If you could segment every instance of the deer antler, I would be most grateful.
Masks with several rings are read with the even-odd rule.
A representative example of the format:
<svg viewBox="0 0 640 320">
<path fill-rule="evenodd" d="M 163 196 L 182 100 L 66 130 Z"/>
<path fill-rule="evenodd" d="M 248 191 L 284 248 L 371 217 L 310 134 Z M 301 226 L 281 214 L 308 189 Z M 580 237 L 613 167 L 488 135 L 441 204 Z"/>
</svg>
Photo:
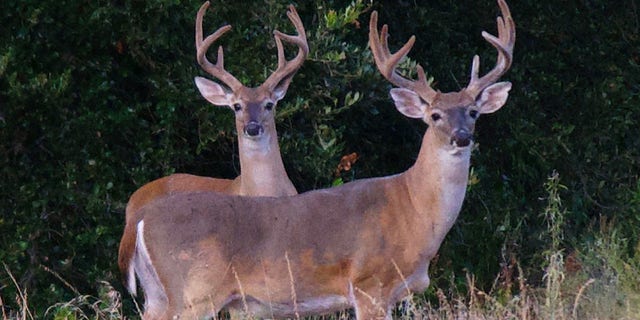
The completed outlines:
<svg viewBox="0 0 640 320">
<path fill-rule="evenodd" d="M 278 52 L 278 68 L 269 77 L 264 83 L 263 86 L 273 90 L 283 79 L 291 77 L 302 65 L 309 51 L 305 30 L 301 20 L 294 6 L 290 5 L 287 15 L 295 27 L 298 35 L 288 35 L 274 29 L 274 36 Z M 282 42 L 283 40 L 296 45 L 299 49 L 296 57 L 289 61 L 287 61 L 284 54 L 284 50 Z"/>
<path fill-rule="evenodd" d="M 419 65 L 417 66 L 418 80 L 410 80 L 400 75 L 396 70 L 399 63 L 408 53 L 411 49 L 415 42 L 415 36 L 411 36 L 405 45 L 394 54 L 391 54 L 388 45 L 388 25 L 383 25 L 379 35 L 377 25 L 378 16 L 377 11 L 371 13 L 370 24 L 370 28 L 369 37 L 370 45 L 374 58 L 376 64 L 379 70 L 384 77 L 396 86 L 409 89 L 417 93 L 428 102 L 432 102 L 435 98 L 438 92 L 431 87 L 428 82 L 423 68 Z"/>
<path fill-rule="evenodd" d="M 284 79 L 289 78 L 300 68 L 309 52 L 305 30 L 301 20 L 294 6 L 290 5 L 287 14 L 299 34 L 295 36 L 285 34 L 277 30 L 274 31 L 274 36 L 278 52 L 278 67 L 262 85 L 268 90 L 272 90 Z M 220 27 L 217 31 L 203 39 L 202 22 L 204 14 L 211 3 L 208 1 L 202 5 L 197 14 L 196 21 L 196 40 L 197 58 L 198 62 L 203 69 L 213 76 L 217 78 L 225 84 L 233 91 L 243 87 L 242 83 L 231 74 L 224 69 L 224 58 L 222 45 L 218 49 L 218 54 L 216 64 L 211 63 L 206 57 L 206 53 L 211 45 L 221 36 L 226 32 L 231 29 L 230 25 Z M 297 45 L 299 49 L 297 56 L 288 62 L 285 56 L 282 40 Z"/>
<path fill-rule="evenodd" d="M 226 25 L 218 29 L 217 31 L 203 39 L 202 21 L 204 14 L 211 3 L 207 0 L 200 8 L 197 14 L 195 29 L 195 38 L 197 54 L 197 60 L 200 66 L 207 72 L 221 81 L 233 91 L 243 87 L 242 83 L 238 80 L 230 73 L 224 69 L 224 59 L 222 46 L 219 45 L 217 59 L 215 64 L 211 63 L 206 56 L 206 54 L 209 48 L 218 38 L 231 29 L 231 25 Z"/>
<path fill-rule="evenodd" d="M 464 90 L 468 95 L 474 98 L 487 87 L 497 81 L 511 66 L 516 35 L 515 26 L 508 6 L 504 0 L 497 0 L 503 17 L 497 17 L 498 34 L 498 38 L 484 31 L 482 32 L 482 36 L 497 49 L 498 55 L 495 67 L 489 73 L 478 79 L 479 67 L 479 56 L 475 55 L 473 59 L 471 75 L 469 84 Z"/>
</svg>

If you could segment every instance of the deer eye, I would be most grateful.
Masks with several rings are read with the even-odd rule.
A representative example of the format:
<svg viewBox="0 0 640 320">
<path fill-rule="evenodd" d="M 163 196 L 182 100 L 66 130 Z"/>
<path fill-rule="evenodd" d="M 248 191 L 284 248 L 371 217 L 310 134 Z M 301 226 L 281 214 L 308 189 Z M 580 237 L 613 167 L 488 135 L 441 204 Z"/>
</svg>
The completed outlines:
<svg viewBox="0 0 640 320">
<path fill-rule="evenodd" d="M 237 103 L 233 104 L 233 108 L 235 111 L 239 111 L 243 108 L 242 107 L 240 103 Z"/>
<path fill-rule="evenodd" d="M 443 117 L 438 113 L 433 113 L 432 115 L 431 113 L 431 118 L 433 121 L 437 121 L 441 119 Z"/>
<path fill-rule="evenodd" d="M 469 112 L 469 116 L 474 119 L 475 119 L 479 116 L 479 112 L 476 110 L 470 110 Z"/>
<path fill-rule="evenodd" d="M 266 103 L 264 107 L 265 109 L 265 110 L 269 111 L 273 109 L 274 105 L 275 104 L 271 102 L 267 102 L 269 103 Z"/>
</svg>

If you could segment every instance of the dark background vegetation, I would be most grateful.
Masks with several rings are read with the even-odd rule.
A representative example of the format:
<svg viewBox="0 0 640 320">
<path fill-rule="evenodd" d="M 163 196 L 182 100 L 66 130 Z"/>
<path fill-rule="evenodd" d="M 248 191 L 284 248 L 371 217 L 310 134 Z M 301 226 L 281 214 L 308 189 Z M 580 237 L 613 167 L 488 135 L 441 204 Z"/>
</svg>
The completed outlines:
<svg viewBox="0 0 640 320">
<path fill-rule="evenodd" d="M 0 260 L 8 272 L 0 272 L 0 297 L 11 307 L 16 288 L 8 275 L 13 274 L 38 314 L 51 305 L 78 295 L 69 286 L 84 294 L 96 294 L 100 281 L 107 281 L 122 290 L 116 265 L 118 244 L 124 224 L 124 209 L 129 195 L 146 182 L 176 172 L 232 178 L 239 174 L 236 142 L 231 110 L 210 105 L 196 91 L 192 77 L 203 74 L 194 60 L 193 23 L 200 1 L 158 1 L 4 0 L 0 4 Z M 603 0 L 563 1 L 520 0 L 509 3 L 518 29 L 513 67 L 503 78 L 514 83 L 507 105 L 495 114 L 482 117 L 477 128 L 478 147 L 472 158 L 472 182 L 459 220 L 449 234 L 431 271 L 435 286 L 454 286 L 464 281 L 466 270 L 476 276 L 479 287 L 489 287 L 503 265 L 517 258 L 536 284 L 542 276 L 541 253 L 548 244 L 541 212 L 546 204 L 543 183 L 556 170 L 565 188 L 561 193 L 567 213 L 564 242 L 569 252 L 589 242 L 600 221 L 609 221 L 626 241 L 629 255 L 637 254 L 640 223 L 640 54 L 638 2 L 634 0 L 608 1 Z M 342 155 L 357 152 L 360 158 L 351 171 L 340 174 L 343 181 L 399 173 L 413 164 L 425 126 L 419 121 L 406 119 L 394 108 L 388 94 L 389 84 L 377 73 L 367 46 L 368 21 L 371 9 L 380 10 L 380 22 L 390 24 L 392 51 L 414 34 L 418 39 L 406 65 L 421 63 L 441 91 L 454 91 L 466 86 L 472 55 L 479 53 L 485 71 L 494 65 L 496 51 L 479 36 L 482 30 L 496 33 L 495 17 L 500 13 L 495 0 L 405 1 L 360 2 L 317 0 L 295 3 L 307 29 L 311 53 L 278 108 L 278 128 L 285 167 L 299 191 L 330 187 L 336 178 L 335 169 Z M 234 1 L 214 0 L 204 23 L 208 33 L 228 22 L 235 27 L 222 40 L 227 68 L 247 85 L 259 85 L 276 65 L 272 30 L 294 31 L 285 15 L 287 0 Z"/>
</svg>

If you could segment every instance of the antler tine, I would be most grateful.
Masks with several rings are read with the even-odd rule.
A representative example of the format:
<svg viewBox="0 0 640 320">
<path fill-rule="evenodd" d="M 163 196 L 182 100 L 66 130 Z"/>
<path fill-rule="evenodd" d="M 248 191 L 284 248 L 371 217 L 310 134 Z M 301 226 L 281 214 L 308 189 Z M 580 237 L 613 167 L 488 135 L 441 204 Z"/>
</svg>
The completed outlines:
<svg viewBox="0 0 640 320">
<path fill-rule="evenodd" d="M 290 20 L 294 25 L 298 34 L 299 35 L 288 35 L 283 33 L 278 30 L 274 30 L 274 34 L 279 37 L 289 42 L 293 43 L 297 45 L 307 54 L 309 50 L 306 37 L 306 33 L 300 17 L 299 16 L 294 6 L 290 4 L 287 14 Z"/>
<path fill-rule="evenodd" d="M 399 87 L 410 89 L 417 93 L 424 99 L 429 102 L 433 101 L 437 93 L 429 84 L 426 78 L 423 68 L 419 65 L 417 67 L 418 77 L 417 81 L 408 79 L 401 76 L 396 70 L 399 63 L 408 53 L 411 49 L 415 42 L 415 36 L 412 36 L 395 54 L 391 54 L 388 44 L 388 25 L 383 25 L 379 35 L 377 27 L 378 13 L 375 11 L 371 13 L 369 35 L 370 45 L 376 65 L 383 76 L 393 84 Z"/>
<path fill-rule="evenodd" d="M 295 27 L 298 34 L 296 35 L 290 35 L 282 33 L 278 30 L 274 30 L 274 36 L 276 43 L 278 54 L 278 67 L 269 77 L 264 83 L 263 86 L 271 89 L 277 86 L 284 79 L 292 77 L 295 72 L 301 67 L 309 52 L 309 47 L 307 42 L 306 33 L 302 22 L 294 6 L 290 5 L 287 15 Z M 292 60 L 287 61 L 284 53 L 283 40 L 296 45 L 299 49 L 297 55 Z"/>
<path fill-rule="evenodd" d="M 211 63 L 206 56 L 206 54 L 209 48 L 218 38 L 232 28 L 228 25 L 221 27 L 212 34 L 203 39 L 203 28 L 202 23 L 204 15 L 211 2 L 207 1 L 199 9 L 196 17 L 195 34 L 196 49 L 197 55 L 197 60 L 200 66 L 207 72 L 218 79 L 226 85 L 233 91 L 235 91 L 243 86 L 241 82 L 234 77 L 234 76 L 224 69 L 224 59 L 222 46 L 219 45 L 217 59 L 215 64 Z"/>
<path fill-rule="evenodd" d="M 478 78 L 479 68 L 479 56 L 475 55 L 473 59 L 472 66 L 471 75 L 469 83 L 465 90 L 469 95 L 475 98 L 480 92 L 493 83 L 495 83 L 511 66 L 516 35 L 515 26 L 508 6 L 504 0 L 498 0 L 498 4 L 501 10 L 502 16 L 497 18 L 498 38 L 484 31 L 482 33 L 483 38 L 498 50 L 498 56 L 496 61 L 496 65 L 491 71 L 481 78 Z"/>
</svg>

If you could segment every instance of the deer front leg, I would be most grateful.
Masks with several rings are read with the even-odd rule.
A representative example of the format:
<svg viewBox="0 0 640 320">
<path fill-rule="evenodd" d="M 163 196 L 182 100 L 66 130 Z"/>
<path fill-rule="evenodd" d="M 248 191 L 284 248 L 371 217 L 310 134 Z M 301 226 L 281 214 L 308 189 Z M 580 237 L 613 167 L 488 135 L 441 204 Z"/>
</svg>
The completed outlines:
<svg viewBox="0 0 640 320">
<path fill-rule="evenodd" d="M 391 320 L 391 307 L 388 301 L 383 294 L 383 288 L 380 286 L 373 286 L 372 289 L 364 290 L 356 286 L 350 285 L 350 295 L 355 311 L 356 319 L 361 320 L 369 320 L 378 319 Z"/>
<path fill-rule="evenodd" d="M 232 320 L 252 319 L 251 315 L 243 311 L 235 309 L 230 309 L 228 310 L 229 314 L 229 319 Z"/>
</svg>

